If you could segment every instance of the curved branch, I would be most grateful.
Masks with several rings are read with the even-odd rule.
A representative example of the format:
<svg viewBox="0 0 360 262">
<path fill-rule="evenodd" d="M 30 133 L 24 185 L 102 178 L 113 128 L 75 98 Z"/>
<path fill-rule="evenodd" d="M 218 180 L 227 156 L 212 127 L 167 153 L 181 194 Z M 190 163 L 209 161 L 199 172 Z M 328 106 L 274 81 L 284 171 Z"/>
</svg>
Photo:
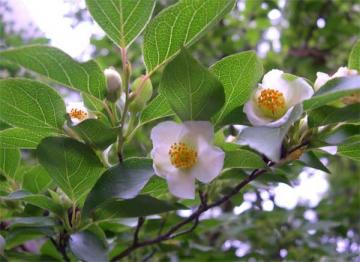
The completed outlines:
<svg viewBox="0 0 360 262">
<path fill-rule="evenodd" d="M 206 211 L 216 206 L 218 206 L 228 201 L 232 197 L 238 193 L 241 189 L 261 175 L 267 171 L 267 169 L 256 169 L 247 177 L 243 180 L 229 193 L 218 200 L 210 204 L 206 204 L 205 199 L 202 193 L 200 193 L 201 197 L 201 203 L 197 210 L 194 213 L 171 228 L 165 233 L 160 235 L 154 239 L 146 240 L 142 242 L 134 241 L 133 244 L 126 249 L 118 255 L 112 258 L 111 261 L 116 261 L 127 256 L 137 249 L 142 247 L 160 243 L 160 242 L 177 237 L 186 233 L 190 232 L 195 229 L 198 224 L 200 215 Z M 187 230 L 176 234 L 175 233 L 184 226 L 192 222 L 194 220 L 194 225 Z M 133 239 L 137 238 L 138 231 L 140 230 L 139 226 L 139 222 Z"/>
</svg>

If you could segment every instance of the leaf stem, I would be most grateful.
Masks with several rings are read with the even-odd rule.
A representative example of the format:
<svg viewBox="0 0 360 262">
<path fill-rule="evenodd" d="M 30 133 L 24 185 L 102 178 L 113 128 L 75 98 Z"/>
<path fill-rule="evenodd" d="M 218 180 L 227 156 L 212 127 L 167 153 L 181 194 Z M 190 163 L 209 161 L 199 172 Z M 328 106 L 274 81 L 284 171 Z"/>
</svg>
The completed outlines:
<svg viewBox="0 0 360 262">
<path fill-rule="evenodd" d="M 125 48 L 121 48 L 122 69 L 122 83 L 124 88 L 125 94 L 125 103 L 123 111 L 121 116 L 119 129 L 119 133 L 117 145 L 117 153 L 119 161 L 120 162 L 124 161 L 123 160 L 123 153 L 124 135 L 124 127 L 126 118 L 128 113 L 129 101 L 129 82 L 131 71 L 129 62 L 127 56 L 127 49 Z"/>
</svg>

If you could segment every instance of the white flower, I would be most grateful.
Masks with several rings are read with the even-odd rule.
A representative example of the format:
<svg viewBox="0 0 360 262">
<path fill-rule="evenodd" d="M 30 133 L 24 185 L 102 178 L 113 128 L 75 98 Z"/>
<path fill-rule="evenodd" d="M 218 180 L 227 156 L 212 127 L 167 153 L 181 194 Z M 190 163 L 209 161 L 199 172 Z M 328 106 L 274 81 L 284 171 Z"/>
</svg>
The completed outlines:
<svg viewBox="0 0 360 262">
<path fill-rule="evenodd" d="M 342 77 L 358 75 L 359 73 L 357 70 L 349 69 L 346 67 L 341 67 L 337 70 L 338 71 L 331 76 L 328 75 L 328 74 L 321 72 L 317 72 L 317 78 L 314 84 L 314 88 L 316 92 L 318 90 L 330 80 L 335 78 Z"/>
<path fill-rule="evenodd" d="M 74 125 L 75 123 L 75 125 L 87 119 L 92 118 L 96 118 L 95 115 L 91 114 L 82 102 L 72 102 L 74 103 L 69 103 L 66 107 L 66 111 L 70 117 L 71 120 Z"/>
<path fill-rule="evenodd" d="M 265 74 L 262 82 L 254 93 L 249 101 L 245 104 L 244 109 L 248 119 L 253 126 L 259 126 L 278 127 L 284 124 L 290 116 L 294 106 L 311 97 L 314 92 L 311 86 L 302 78 L 286 74 L 282 71 L 278 70 L 272 70 Z"/>
<path fill-rule="evenodd" d="M 213 127 L 210 122 L 204 121 L 189 121 L 179 124 L 171 121 L 167 121 L 159 124 L 152 129 L 151 134 L 151 139 L 153 143 L 153 147 L 151 154 L 153 161 L 153 166 L 156 174 L 161 177 L 167 179 L 169 190 L 172 194 L 180 198 L 194 199 L 195 195 L 195 179 L 205 183 L 211 182 L 215 177 L 219 175 L 223 167 L 225 154 L 222 150 L 212 145 L 214 134 Z"/>
</svg>

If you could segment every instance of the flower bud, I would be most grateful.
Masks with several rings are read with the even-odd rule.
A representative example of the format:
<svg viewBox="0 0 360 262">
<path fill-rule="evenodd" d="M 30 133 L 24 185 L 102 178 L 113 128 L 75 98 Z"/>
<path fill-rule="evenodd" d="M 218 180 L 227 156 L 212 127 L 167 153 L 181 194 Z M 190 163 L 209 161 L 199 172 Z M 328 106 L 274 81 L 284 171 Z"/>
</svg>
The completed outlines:
<svg viewBox="0 0 360 262">
<path fill-rule="evenodd" d="M 145 108 L 146 104 L 150 99 L 152 95 L 153 91 L 153 89 L 151 81 L 149 78 L 145 79 L 145 76 L 141 76 L 135 80 L 132 85 L 132 95 L 134 95 L 134 97 L 129 106 L 129 110 L 132 112 L 139 112 Z"/>
<path fill-rule="evenodd" d="M 109 69 L 105 69 L 104 72 L 106 78 L 107 84 L 107 100 L 114 102 L 120 97 L 121 93 L 121 78 L 119 74 L 116 70 L 112 68 L 107 68 Z"/>
</svg>

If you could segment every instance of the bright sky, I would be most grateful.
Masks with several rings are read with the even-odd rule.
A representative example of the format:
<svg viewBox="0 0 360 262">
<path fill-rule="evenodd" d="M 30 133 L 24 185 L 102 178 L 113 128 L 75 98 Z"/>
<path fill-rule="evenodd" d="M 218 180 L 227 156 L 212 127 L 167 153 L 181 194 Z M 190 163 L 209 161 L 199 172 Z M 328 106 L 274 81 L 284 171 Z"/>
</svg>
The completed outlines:
<svg viewBox="0 0 360 262">
<path fill-rule="evenodd" d="M 15 20 L 15 29 L 20 30 L 28 27 L 29 23 L 33 23 L 35 25 L 43 32 L 45 36 L 51 40 L 51 45 L 56 46 L 72 56 L 84 60 L 89 58 L 86 53 L 89 48 L 90 38 L 92 34 L 100 35 L 104 35 L 103 31 L 98 26 L 84 21 L 74 28 L 72 26 L 72 19 L 64 16 L 70 11 L 78 8 L 79 7 L 85 7 L 85 0 L 71 0 L 67 1 L 61 0 L 7 0 L 13 10 L 13 13 L 7 15 L 6 19 Z"/>
</svg>

